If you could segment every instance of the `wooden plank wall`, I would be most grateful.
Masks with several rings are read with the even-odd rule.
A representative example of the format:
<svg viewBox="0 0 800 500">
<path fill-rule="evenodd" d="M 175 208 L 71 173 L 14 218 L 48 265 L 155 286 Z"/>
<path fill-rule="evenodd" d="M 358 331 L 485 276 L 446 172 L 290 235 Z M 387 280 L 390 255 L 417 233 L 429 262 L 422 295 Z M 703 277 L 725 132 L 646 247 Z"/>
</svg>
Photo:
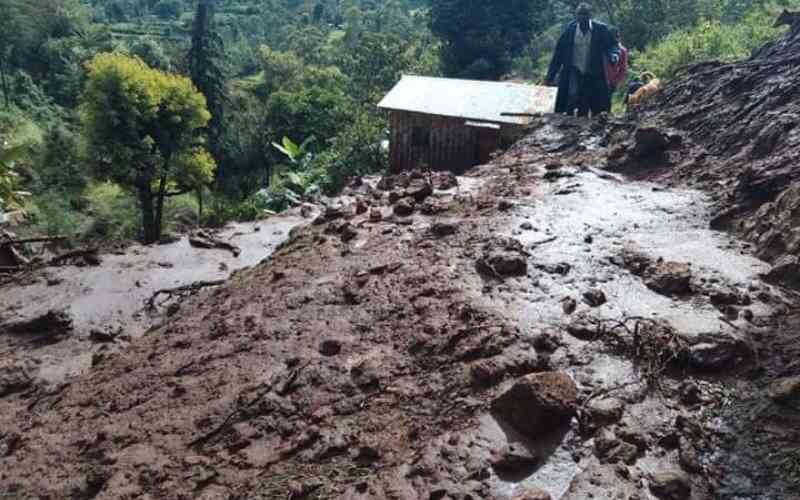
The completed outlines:
<svg viewBox="0 0 800 500">
<path fill-rule="evenodd" d="M 447 170 L 459 173 L 479 163 L 479 129 L 465 126 L 464 119 L 459 119 L 406 112 L 392 111 L 390 115 L 391 137 L 390 149 L 392 172 L 397 172 L 427 167 L 436 170 Z M 421 131 L 425 140 L 418 144 L 414 143 L 414 128 Z"/>
</svg>

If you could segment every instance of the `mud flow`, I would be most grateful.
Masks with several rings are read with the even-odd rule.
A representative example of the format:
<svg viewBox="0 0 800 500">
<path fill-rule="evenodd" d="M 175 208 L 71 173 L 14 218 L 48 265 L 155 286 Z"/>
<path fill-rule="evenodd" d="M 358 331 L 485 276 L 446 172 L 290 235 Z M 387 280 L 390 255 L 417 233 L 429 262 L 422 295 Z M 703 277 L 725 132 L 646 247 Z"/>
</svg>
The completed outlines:
<svg viewBox="0 0 800 500">
<path fill-rule="evenodd" d="M 342 196 L 304 213 L 231 228 L 217 236 L 106 255 L 96 267 L 53 266 L 0 288 L 0 494 L 12 498 L 151 499 L 692 499 L 800 499 L 800 309 L 796 235 L 796 99 L 788 99 L 796 84 L 777 97 L 758 89 L 794 76 L 800 32 L 794 32 L 742 64 L 701 66 L 663 91 L 672 104 L 655 104 L 626 119 L 543 117 L 510 150 L 459 178 L 443 172 L 414 171 L 377 179 L 355 179 Z M 705 111 L 728 149 L 720 149 L 698 116 Z M 754 133 L 762 109 L 782 126 Z M 728 85 L 745 90 L 740 95 L 712 90 Z"/>
</svg>

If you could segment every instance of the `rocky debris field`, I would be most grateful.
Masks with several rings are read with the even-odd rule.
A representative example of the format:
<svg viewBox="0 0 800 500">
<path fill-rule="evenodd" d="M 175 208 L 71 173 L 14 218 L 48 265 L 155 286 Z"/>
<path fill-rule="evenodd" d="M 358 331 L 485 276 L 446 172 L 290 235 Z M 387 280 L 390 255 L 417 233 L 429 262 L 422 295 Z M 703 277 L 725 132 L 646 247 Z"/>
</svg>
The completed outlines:
<svg viewBox="0 0 800 500">
<path fill-rule="evenodd" d="M 231 274 L 221 285 L 191 290 L 138 339 L 94 359 L 74 376 L 47 379 L 35 368 L 43 350 L 66 344 L 77 353 L 87 350 L 69 340 L 86 329 L 73 314 L 24 314 L 19 308 L 2 323 L 6 354 L 21 361 L 0 367 L 0 493 L 13 498 L 370 499 L 791 499 L 800 496 L 800 301 L 790 279 L 792 246 L 766 255 L 762 239 L 742 230 L 744 241 L 709 226 L 739 228 L 771 209 L 794 230 L 778 188 L 747 202 L 734 196 L 745 177 L 734 165 L 751 164 L 777 186 L 794 173 L 786 157 L 794 128 L 788 127 L 758 163 L 714 148 L 711 131 L 742 142 L 756 137 L 744 130 L 761 115 L 733 118 L 731 93 L 764 95 L 765 109 L 783 112 L 795 103 L 769 98 L 792 91 L 758 69 L 767 64 L 793 71 L 784 60 L 798 36 L 794 34 L 737 67 L 704 66 L 665 90 L 672 103 L 647 109 L 637 122 L 544 118 L 506 154 L 460 178 L 445 173 L 411 172 L 378 180 L 360 178 L 257 265 Z M 711 122 L 706 129 L 690 114 L 689 88 Z M 3 300 L 22 300 L 34 285 L 3 288 Z M 22 342 L 31 332 L 48 333 L 55 324 L 63 333 L 45 342 Z M 205 235 L 194 236 L 227 258 L 236 258 Z M 702 92 L 719 81 L 718 98 Z M 707 161 L 704 167 L 687 168 L 688 159 Z"/>
</svg>

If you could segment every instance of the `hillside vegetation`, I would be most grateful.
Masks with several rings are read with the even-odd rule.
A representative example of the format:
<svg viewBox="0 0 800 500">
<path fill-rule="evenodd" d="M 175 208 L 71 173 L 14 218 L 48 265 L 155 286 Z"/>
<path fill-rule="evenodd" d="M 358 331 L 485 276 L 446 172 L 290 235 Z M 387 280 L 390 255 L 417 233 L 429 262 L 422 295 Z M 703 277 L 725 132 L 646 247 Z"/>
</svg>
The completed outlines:
<svg viewBox="0 0 800 500">
<path fill-rule="evenodd" d="M 0 209 L 4 219 L 25 220 L 17 231 L 66 235 L 74 239 L 157 239 L 162 231 L 148 230 L 148 220 L 167 231 L 195 224 L 218 225 L 230 220 L 260 217 L 341 189 L 350 177 L 383 171 L 387 164 L 387 121 L 374 105 L 404 73 L 487 79 L 515 78 L 539 81 L 561 26 L 571 18 L 576 2 L 439 0 L 0 0 L 0 148 Z M 595 3 L 597 16 L 621 27 L 625 44 L 633 49 L 633 75 L 648 69 L 667 79 L 687 63 L 710 58 L 739 59 L 781 31 L 771 26 L 778 11 L 794 3 L 756 0 L 644 1 L 613 0 Z M 142 84 L 141 95 L 157 95 L 158 78 L 186 77 L 201 94 L 197 112 L 210 114 L 175 145 L 167 124 L 181 115 L 164 100 L 152 100 L 150 112 L 138 108 L 141 100 L 103 104 L 114 112 L 106 135 L 98 142 L 97 104 L 114 97 L 113 88 L 99 84 L 90 68 L 97 67 L 99 54 L 115 53 L 120 79 L 124 65 L 143 64 L 163 75 Z M 184 169 L 189 150 L 203 165 Z M 157 193 L 150 216 L 144 191 Z M 153 111 L 156 121 L 142 119 Z"/>
</svg>

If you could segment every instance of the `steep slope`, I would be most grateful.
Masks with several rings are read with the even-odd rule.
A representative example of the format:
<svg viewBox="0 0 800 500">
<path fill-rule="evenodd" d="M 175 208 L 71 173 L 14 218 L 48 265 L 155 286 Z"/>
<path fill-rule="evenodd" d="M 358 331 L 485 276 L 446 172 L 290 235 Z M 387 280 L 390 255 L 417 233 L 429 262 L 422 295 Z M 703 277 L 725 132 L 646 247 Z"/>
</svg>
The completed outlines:
<svg viewBox="0 0 800 500">
<path fill-rule="evenodd" d="M 675 168 L 668 174 L 676 181 L 699 185 L 711 192 L 718 202 L 719 214 L 715 222 L 716 227 L 734 230 L 756 244 L 757 255 L 781 266 L 774 273 L 786 283 L 800 287 L 800 266 L 796 263 L 800 252 L 800 85 L 800 25 L 796 25 L 784 38 L 759 50 L 747 61 L 732 64 L 706 63 L 687 68 L 681 78 L 667 86 L 659 99 L 642 112 L 641 119 L 678 130 L 685 140 L 674 159 Z"/>
</svg>

